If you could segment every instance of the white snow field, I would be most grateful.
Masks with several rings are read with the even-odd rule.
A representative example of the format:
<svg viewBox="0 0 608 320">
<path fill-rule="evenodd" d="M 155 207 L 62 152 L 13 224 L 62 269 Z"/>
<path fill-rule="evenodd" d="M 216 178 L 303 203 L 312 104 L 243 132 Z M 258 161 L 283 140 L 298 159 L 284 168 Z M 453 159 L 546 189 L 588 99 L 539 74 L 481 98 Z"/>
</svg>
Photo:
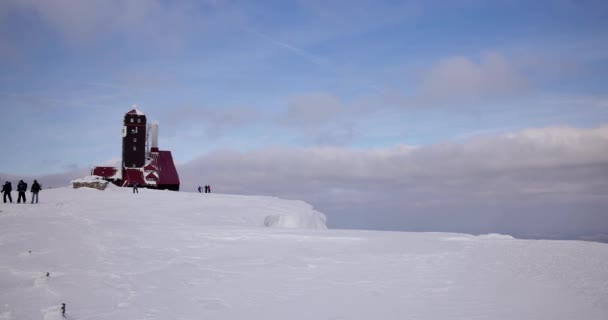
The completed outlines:
<svg viewBox="0 0 608 320">
<path fill-rule="evenodd" d="M 106 190 L 59 188 L 40 192 L 40 204 L 0 204 L 0 319 L 62 319 L 60 304 L 66 302 L 66 318 L 75 320 L 96 319 L 334 319 L 608 319 L 608 245 L 593 242 L 524 240 L 498 235 L 475 236 L 462 234 L 327 230 L 324 216 L 304 202 L 265 197 L 175 192 L 140 189 L 138 194 L 132 194 L 130 189 L 111 188 Z"/>
</svg>

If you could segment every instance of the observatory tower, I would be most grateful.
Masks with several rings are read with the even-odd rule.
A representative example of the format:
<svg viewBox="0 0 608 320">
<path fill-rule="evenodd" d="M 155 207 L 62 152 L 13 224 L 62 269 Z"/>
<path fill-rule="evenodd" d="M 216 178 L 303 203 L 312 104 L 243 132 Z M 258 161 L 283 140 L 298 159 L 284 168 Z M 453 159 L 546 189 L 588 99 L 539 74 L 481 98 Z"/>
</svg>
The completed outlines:
<svg viewBox="0 0 608 320">
<path fill-rule="evenodd" d="M 138 110 L 136 105 L 134 105 L 132 110 L 125 114 L 122 131 L 122 159 L 124 168 L 137 168 L 145 166 L 146 154 L 146 116 Z"/>
<path fill-rule="evenodd" d="M 124 114 L 122 130 L 122 159 L 120 168 L 110 167 L 94 167 L 91 173 L 120 186 L 130 186 L 135 185 L 158 189 L 179 190 L 180 180 L 170 151 L 158 149 L 158 121 L 154 121 L 148 126 L 146 116 L 134 105 L 132 110 Z"/>
</svg>

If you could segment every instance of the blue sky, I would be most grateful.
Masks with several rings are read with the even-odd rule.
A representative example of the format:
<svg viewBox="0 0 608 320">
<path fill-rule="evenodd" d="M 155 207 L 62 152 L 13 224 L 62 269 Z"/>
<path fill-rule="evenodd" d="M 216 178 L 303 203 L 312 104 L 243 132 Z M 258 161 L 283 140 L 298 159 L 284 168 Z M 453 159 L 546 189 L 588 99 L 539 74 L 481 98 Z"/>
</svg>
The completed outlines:
<svg viewBox="0 0 608 320">
<path fill-rule="evenodd" d="M 2 109 L 0 132 L 5 139 L 2 171 L 29 174 L 54 173 L 77 167 L 87 167 L 120 156 L 120 117 L 135 103 L 151 118 L 161 121 L 161 147 L 173 150 L 177 161 L 183 163 L 211 151 L 221 149 L 248 150 L 270 145 L 301 146 L 337 146 L 357 148 L 387 147 L 399 144 L 422 145 L 465 138 L 477 134 L 551 125 L 598 126 L 608 119 L 605 105 L 608 67 L 608 6 L 602 1 L 447 1 L 89 1 L 83 3 L 9 0 L 0 5 L 0 105 Z M 577 104 L 560 103 L 568 98 Z"/>
<path fill-rule="evenodd" d="M 525 237 L 608 241 L 608 40 L 608 6 L 605 1 L 331 1 L 309 0 L 296 1 L 30 0 L 0 1 L 0 134 L 2 138 L 0 180 L 38 178 L 44 186 L 59 186 L 86 173 L 91 166 L 111 163 L 121 156 L 121 117 L 135 104 L 152 120 L 160 120 L 159 148 L 173 151 L 184 191 L 194 191 L 198 185 L 211 184 L 216 192 L 268 195 L 307 201 L 328 215 L 330 227 L 412 231 L 499 232 Z"/>
</svg>

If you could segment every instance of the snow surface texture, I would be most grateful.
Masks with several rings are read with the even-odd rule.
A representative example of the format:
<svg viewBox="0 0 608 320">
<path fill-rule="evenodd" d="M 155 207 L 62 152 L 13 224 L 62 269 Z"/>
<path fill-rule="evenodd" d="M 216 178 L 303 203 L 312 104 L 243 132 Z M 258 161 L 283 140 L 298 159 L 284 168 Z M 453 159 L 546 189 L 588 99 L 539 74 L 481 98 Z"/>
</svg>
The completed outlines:
<svg viewBox="0 0 608 320">
<path fill-rule="evenodd" d="M 276 198 L 175 192 L 141 189 L 133 195 L 130 188 L 111 188 L 104 190 L 61 188 L 41 191 L 39 204 L 0 204 L 0 319 L 61 319 L 61 303 L 66 303 L 67 319 L 375 319 L 608 319 L 608 244 L 574 241 L 519 240 L 500 235 L 475 236 L 462 234 L 385 232 L 345 230 L 325 230 L 324 216 L 303 202 L 282 200 Z M 297 229 L 269 228 L 264 225 L 289 227 Z"/>
</svg>

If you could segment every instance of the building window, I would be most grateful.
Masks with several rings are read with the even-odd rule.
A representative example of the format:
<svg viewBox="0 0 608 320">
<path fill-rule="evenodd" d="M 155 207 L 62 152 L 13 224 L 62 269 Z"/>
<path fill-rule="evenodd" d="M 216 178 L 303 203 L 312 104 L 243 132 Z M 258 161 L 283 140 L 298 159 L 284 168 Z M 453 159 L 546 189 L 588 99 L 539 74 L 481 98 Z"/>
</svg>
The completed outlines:
<svg viewBox="0 0 608 320">
<path fill-rule="evenodd" d="M 137 120 L 137 123 L 141 123 L 141 119 L 139 117 Z"/>
<path fill-rule="evenodd" d="M 137 142 L 137 138 L 133 138 L 133 142 Z"/>
<path fill-rule="evenodd" d="M 130 122 L 133 123 L 134 121 L 134 119 L 132 118 L 130 118 Z"/>
<path fill-rule="evenodd" d="M 136 151 L 136 146 L 133 146 L 133 151 Z"/>
</svg>

